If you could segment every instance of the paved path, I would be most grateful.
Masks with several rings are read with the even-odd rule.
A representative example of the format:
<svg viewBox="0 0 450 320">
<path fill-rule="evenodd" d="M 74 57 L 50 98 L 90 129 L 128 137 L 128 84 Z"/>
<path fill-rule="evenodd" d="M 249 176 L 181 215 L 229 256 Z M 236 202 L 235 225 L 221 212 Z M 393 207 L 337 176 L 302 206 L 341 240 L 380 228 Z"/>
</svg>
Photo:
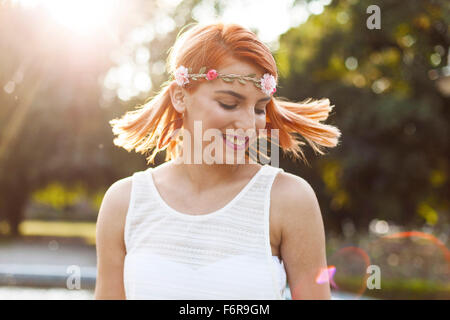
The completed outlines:
<svg viewBox="0 0 450 320">
<path fill-rule="evenodd" d="M 39 237 L 40 238 L 33 237 L 7 242 L 0 242 L 0 285 L 8 285 L 12 286 L 16 285 L 27 286 L 59 287 L 63 288 L 67 288 L 67 280 L 70 275 L 79 274 L 82 288 L 92 288 L 95 286 L 96 270 L 96 251 L 94 246 L 87 245 L 82 241 L 75 239 Z"/>
<path fill-rule="evenodd" d="M 51 237 L 42 237 L 36 238 L 32 237 L 8 242 L 0 242 L 0 264 L 32 264 L 43 265 L 47 264 L 68 266 L 73 265 L 96 267 L 96 251 L 94 246 L 86 245 L 82 240 Z"/>
</svg>

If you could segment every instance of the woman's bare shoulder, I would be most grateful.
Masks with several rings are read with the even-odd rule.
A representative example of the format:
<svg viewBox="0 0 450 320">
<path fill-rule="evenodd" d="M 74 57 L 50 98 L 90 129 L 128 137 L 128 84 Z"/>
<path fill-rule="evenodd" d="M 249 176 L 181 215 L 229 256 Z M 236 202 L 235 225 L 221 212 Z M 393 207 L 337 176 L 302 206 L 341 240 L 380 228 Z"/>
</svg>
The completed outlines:
<svg viewBox="0 0 450 320">
<path fill-rule="evenodd" d="M 106 192 L 104 198 L 106 199 L 117 207 L 117 209 L 121 209 L 128 208 L 131 192 L 132 180 L 132 176 L 131 176 L 118 180 L 111 185 Z"/>
<path fill-rule="evenodd" d="M 98 228 L 106 228 L 110 230 L 113 229 L 123 231 L 125 219 L 128 210 L 131 194 L 132 176 L 130 176 L 116 181 L 106 191 L 101 204 L 98 216 Z"/>
<path fill-rule="evenodd" d="M 272 208 L 282 220 L 287 221 L 301 217 L 303 219 L 307 219 L 309 214 L 313 208 L 317 208 L 318 204 L 316 195 L 310 184 L 302 177 L 283 171 L 276 176 L 272 186 L 271 197 Z"/>
</svg>

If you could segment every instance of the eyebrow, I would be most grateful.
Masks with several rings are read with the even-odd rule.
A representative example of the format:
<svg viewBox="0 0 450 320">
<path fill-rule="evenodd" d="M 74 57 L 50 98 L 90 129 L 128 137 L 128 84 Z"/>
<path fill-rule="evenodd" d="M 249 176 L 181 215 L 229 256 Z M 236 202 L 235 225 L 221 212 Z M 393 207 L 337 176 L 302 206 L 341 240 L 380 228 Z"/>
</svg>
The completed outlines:
<svg viewBox="0 0 450 320">
<path fill-rule="evenodd" d="M 219 93 L 225 93 L 233 96 L 237 98 L 242 100 L 246 100 L 246 97 L 238 93 L 231 90 L 217 90 L 214 92 Z M 258 100 L 257 102 L 266 101 L 270 100 L 272 98 L 270 97 L 266 97 Z"/>
</svg>

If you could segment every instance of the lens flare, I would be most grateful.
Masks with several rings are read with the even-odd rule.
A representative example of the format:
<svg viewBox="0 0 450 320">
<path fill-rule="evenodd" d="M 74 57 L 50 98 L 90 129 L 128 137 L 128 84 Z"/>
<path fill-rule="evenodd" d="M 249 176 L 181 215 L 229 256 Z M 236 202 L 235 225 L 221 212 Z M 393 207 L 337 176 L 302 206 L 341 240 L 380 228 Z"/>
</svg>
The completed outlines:
<svg viewBox="0 0 450 320">
<path fill-rule="evenodd" d="M 340 275 L 345 277 L 348 273 L 353 277 L 357 276 L 358 278 L 361 277 L 361 286 L 355 294 L 354 292 L 354 299 L 360 298 L 366 289 L 366 282 L 369 275 L 366 272 L 366 271 L 370 264 L 370 259 L 368 254 L 362 249 L 358 247 L 354 246 L 348 246 L 340 249 L 331 256 L 328 260 L 333 262 L 333 267 L 340 270 L 337 274 L 336 272 L 337 277 L 336 281 L 338 281 Z M 336 265 L 338 267 L 334 267 Z"/>
<path fill-rule="evenodd" d="M 434 261 L 427 261 L 430 257 L 430 248 L 424 248 L 427 250 L 413 250 L 414 253 L 418 255 L 410 265 L 402 264 L 405 260 L 405 256 L 401 254 L 406 253 L 406 262 L 412 259 L 407 255 L 408 250 L 403 244 L 393 243 L 394 247 L 391 247 L 387 240 L 416 238 L 425 240 L 440 250 L 435 251 L 437 252 L 441 251 L 445 261 L 443 272 L 444 279 L 450 271 L 450 251 L 443 242 L 431 234 L 419 231 L 405 231 L 381 236 L 367 244 L 369 252 L 355 246 L 343 247 L 326 260 L 333 263 L 333 268 L 329 267 L 320 271 L 316 279 L 316 283 L 321 283 L 326 282 L 328 278 L 335 281 L 339 282 L 340 277 L 344 278 L 348 276 L 355 278 L 357 276 L 361 278 L 361 286 L 355 296 L 356 300 L 364 293 L 367 288 L 367 280 L 369 275 L 367 270 L 371 263 L 368 252 L 373 253 L 374 263 L 378 266 L 383 266 L 384 275 L 390 274 L 392 276 L 401 271 L 398 267 L 409 268 L 406 273 L 410 273 L 420 269 L 420 263 L 437 263 Z M 388 265 L 383 264 L 386 258 Z M 428 255 L 420 257 L 420 253 Z M 395 252 L 389 251 L 393 248 Z M 335 272 L 337 268 L 340 272 Z M 433 276 L 439 276 L 434 273 Z M 338 289 L 336 285 L 334 289 Z M 343 286 L 341 284 L 341 291 Z"/>
<path fill-rule="evenodd" d="M 383 236 L 381 239 L 395 239 L 404 238 L 417 237 L 428 240 L 435 244 L 442 252 L 447 262 L 450 263 L 450 251 L 444 244 L 444 243 L 431 234 L 418 231 L 405 231 Z"/>
<path fill-rule="evenodd" d="M 338 288 L 333 279 L 334 275 L 336 271 L 336 267 L 334 266 L 330 266 L 326 268 L 321 268 L 321 269 L 315 280 L 317 284 L 321 284 L 329 282 L 334 288 L 338 289 Z"/>
</svg>

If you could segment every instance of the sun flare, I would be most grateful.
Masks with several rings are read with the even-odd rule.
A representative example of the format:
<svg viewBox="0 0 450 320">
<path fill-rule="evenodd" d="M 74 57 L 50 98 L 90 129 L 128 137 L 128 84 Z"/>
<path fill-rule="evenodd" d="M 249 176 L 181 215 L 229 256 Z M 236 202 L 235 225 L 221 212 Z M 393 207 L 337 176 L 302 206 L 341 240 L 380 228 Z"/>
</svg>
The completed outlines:
<svg viewBox="0 0 450 320">
<path fill-rule="evenodd" d="M 24 7 L 34 7 L 39 6 L 45 9 L 57 23 L 80 35 L 87 35 L 100 28 L 104 28 L 108 26 L 108 24 L 113 23 L 113 19 L 114 15 L 117 11 L 119 0 L 17 0 L 12 2 L 18 3 Z"/>
</svg>

